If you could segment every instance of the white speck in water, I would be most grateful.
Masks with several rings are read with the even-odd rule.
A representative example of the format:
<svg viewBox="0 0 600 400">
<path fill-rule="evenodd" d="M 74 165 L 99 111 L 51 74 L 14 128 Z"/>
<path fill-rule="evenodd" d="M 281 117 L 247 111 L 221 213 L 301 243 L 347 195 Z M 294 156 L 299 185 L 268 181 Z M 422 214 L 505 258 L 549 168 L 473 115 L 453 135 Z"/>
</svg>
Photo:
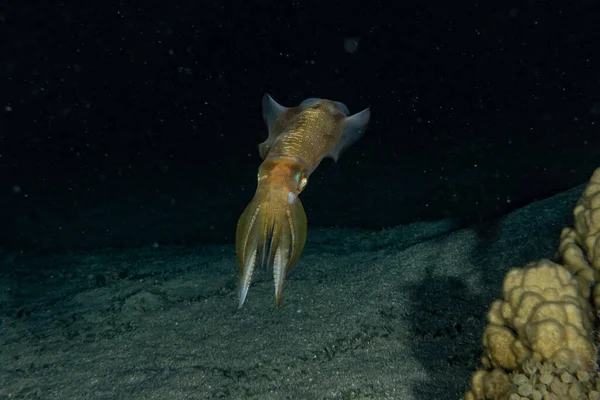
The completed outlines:
<svg viewBox="0 0 600 400">
<path fill-rule="evenodd" d="M 351 54 L 356 52 L 358 48 L 360 40 L 360 38 L 354 37 L 349 37 L 351 38 L 346 38 L 344 41 L 344 48 L 347 52 Z"/>
</svg>

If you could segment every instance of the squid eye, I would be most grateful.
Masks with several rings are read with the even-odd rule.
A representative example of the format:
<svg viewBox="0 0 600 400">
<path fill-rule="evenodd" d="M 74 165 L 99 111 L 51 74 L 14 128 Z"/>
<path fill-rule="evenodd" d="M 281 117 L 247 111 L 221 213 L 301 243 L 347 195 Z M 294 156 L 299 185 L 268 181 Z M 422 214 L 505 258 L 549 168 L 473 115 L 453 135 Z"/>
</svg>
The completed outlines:
<svg viewBox="0 0 600 400">
<path fill-rule="evenodd" d="M 295 179 L 298 184 L 298 192 L 300 192 L 303 190 L 307 183 L 307 178 L 304 174 L 303 172 L 297 172 L 294 176 Z"/>
</svg>

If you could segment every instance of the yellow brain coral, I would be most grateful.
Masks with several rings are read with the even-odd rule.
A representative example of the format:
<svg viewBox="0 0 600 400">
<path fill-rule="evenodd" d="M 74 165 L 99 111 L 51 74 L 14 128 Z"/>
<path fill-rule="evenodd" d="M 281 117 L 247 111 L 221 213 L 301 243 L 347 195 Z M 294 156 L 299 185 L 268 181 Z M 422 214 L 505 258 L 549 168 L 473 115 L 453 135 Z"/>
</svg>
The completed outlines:
<svg viewBox="0 0 600 400">
<path fill-rule="evenodd" d="M 544 259 L 520 269 L 511 269 L 506 276 L 503 287 L 503 300 L 498 300 L 493 303 L 488 314 L 489 323 L 483 335 L 484 354 L 482 360 L 484 368 L 480 369 L 473 375 L 471 391 L 465 394 L 466 400 L 496 399 L 500 400 L 527 399 L 551 400 L 572 399 L 600 399 L 600 378 L 597 370 L 594 325 L 597 321 L 597 311 L 600 307 L 600 285 L 595 285 L 600 279 L 600 169 L 596 169 L 574 210 L 574 228 L 564 228 L 561 233 L 558 253 L 560 264 Z"/>
<path fill-rule="evenodd" d="M 473 375 L 471 392 L 466 395 L 466 400 L 485 399 L 569 399 L 592 398 L 580 396 L 597 396 L 596 380 L 589 378 L 595 370 L 596 350 L 592 334 L 595 315 L 590 303 L 582 294 L 579 281 L 561 265 L 548 260 L 541 260 L 522 269 L 512 269 L 506 276 L 503 288 L 504 299 L 493 303 L 488 315 L 489 324 L 483 334 L 484 355 L 482 359 L 485 369 L 481 369 Z"/>
<path fill-rule="evenodd" d="M 584 295 L 588 296 L 592 288 L 600 279 L 600 168 L 595 171 L 574 210 L 574 228 L 564 228 L 561 233 L 559 250 L 559 254 L 565 267 L 578 278 L 583 285 Z M 600 308 L 600 286 L 596 286 L 594 293 L 594 301 L 596 309 Z"/>
<path fill-rule="evenodd" d="M 504 299 L 493 304 L 488 316 L 490 324 L 484 333 L 483 342 L 488 366 L 514 370 L 525 360 L 531 357 L 536 360 L 569 360 L 588 370 L 594 368 L 596 354 L 591 333 L 594 316 L 588 301 L 582 296 L 579 284 L 565 268 L 548 260 L 541 260 L 534 265 L 521 269 L 513 269 L 506 276 L 503 289 Z"/>
<path fill-rule="evenodd" d="M 591 265 L 596 271 L 600 271 L 600 169 L 597 169 L 592 176 L 591 179 L 574 211 L 575 220 L 574 225 L 580 239 L 583 248 Z"/>
</svg>

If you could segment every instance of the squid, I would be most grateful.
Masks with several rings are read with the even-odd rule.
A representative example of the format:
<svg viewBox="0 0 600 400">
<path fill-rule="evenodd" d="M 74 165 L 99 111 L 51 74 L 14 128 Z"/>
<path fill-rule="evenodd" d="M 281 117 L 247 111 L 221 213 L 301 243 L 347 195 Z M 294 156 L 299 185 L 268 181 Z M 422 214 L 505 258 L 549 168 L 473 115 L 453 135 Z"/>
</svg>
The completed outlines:
<svg viewBox="0 0 600 400">
<path fill-rule="evenodd" d="M 285 278 L 303 252 L 307 234 L 307 218 L 301 202 L 298 196 L 306 187 L 309 177 L 324 158 L 329 157 L 337 161 L 341 153 L 364 134 L 370 117 L 370 107 L 352 115 L 343 103 L 326 99 L 308 98 L 295 107 L 285 107 L 279 104 L 269 95 L 265 93 L 262 103 L 263 117 L 268 129 L 268 138 L 257 147 L 263 161 L 258 168 L 256 193 L 239 218 L 236 231 L 236 255 L 238 267 L 238 308 L 243 306 L 254 274 L 257 267 L 273 271 L 276 307 L 280 306 Z"/>
</svg>

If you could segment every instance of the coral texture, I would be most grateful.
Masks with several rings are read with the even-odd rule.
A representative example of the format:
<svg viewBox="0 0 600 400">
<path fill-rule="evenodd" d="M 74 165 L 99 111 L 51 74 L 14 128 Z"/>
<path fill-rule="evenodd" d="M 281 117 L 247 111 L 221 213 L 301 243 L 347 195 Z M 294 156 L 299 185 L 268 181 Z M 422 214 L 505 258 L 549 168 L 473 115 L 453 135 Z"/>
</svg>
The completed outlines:
<svg viewBox="0 0 600 400">
<path fill-rule="evenodd" d="M 483 335 L 483 367 L 476 371 L 472 379 L 471 389 L 465 396 L 465 400 L 570 399 L 600 399 L 600 380 L 596 363 L 597 351 L 597 340 L 593 333 L 600 307 L 600 285 L 596 285 L 600 277 L 600 168 L 595 171 L 574 210 L 574 227 L 562 229 L 556 262 L 544 259 L 517 269 L 511 269 L 505 277 L 503 288 L 503 299 L 493 302 L 488 314 L 488 324 Z"/>
</svg>

